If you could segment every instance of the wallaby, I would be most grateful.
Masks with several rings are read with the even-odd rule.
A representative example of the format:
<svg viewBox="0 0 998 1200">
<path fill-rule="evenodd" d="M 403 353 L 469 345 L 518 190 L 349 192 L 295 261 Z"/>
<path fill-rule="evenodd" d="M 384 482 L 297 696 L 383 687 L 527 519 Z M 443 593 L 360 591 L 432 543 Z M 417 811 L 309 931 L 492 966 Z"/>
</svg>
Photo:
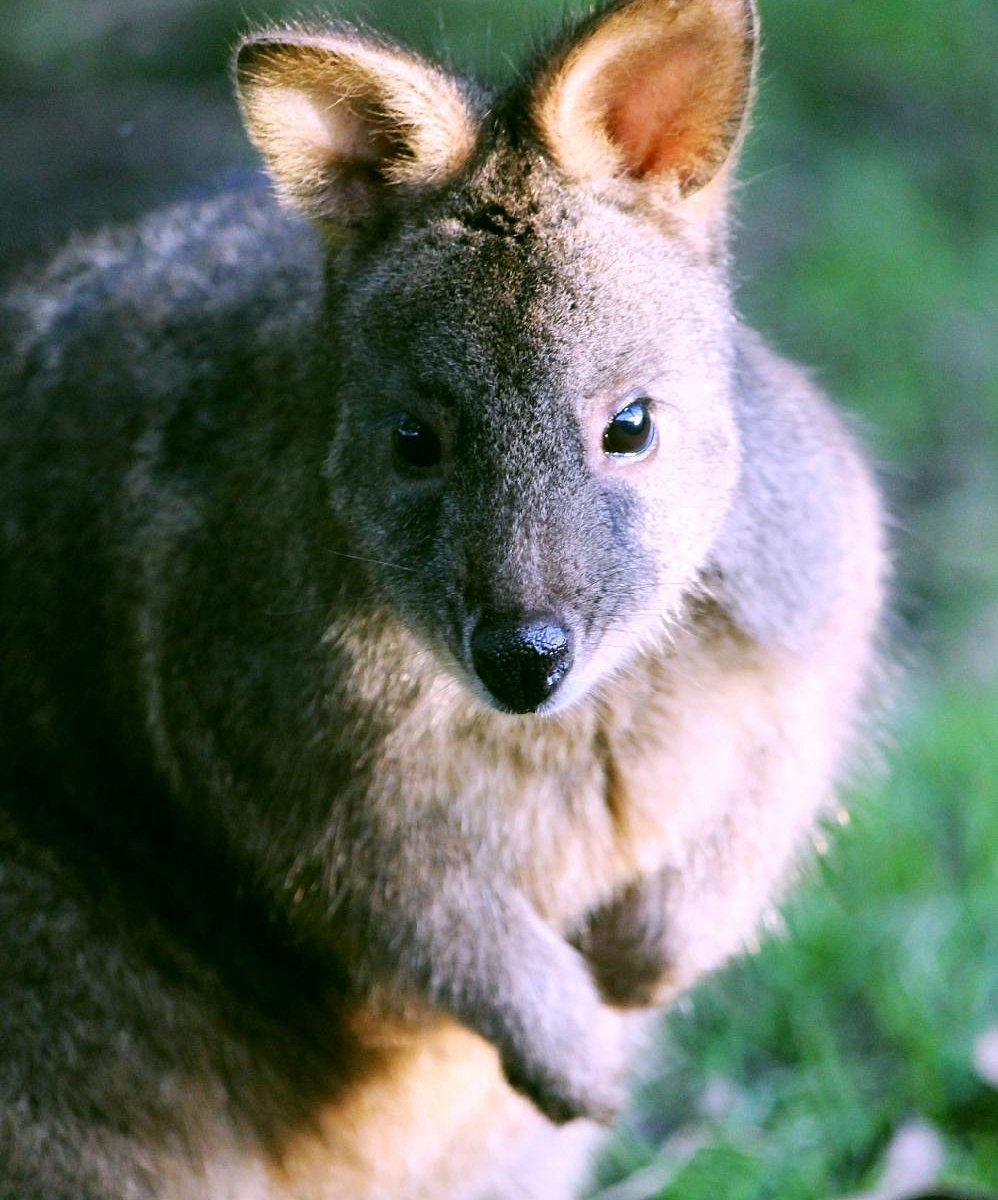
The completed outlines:
<svg viewBox="0 0 998 1200">
<path fill-rule="evenodd" d="M 726 196 L 753 89 L 758 29 L 752 0 L 621 0 L 583 19 L 497 95 L 363 31 L 287 28 L 247 36 L 234 67 L 241 110 L 283 204 L 252 188 L 170 208 L 128 228 L 77 241 L 7 295 L 3 310 L 0 818 L 0 1197 L 21 1200 L 504 1200 L 574 1195 L 600 1127 L 620 1108 L 634 1028 L 749 941 L 805 850 L 855 744 L 875 664 L 885 570 L 880 506 L 869 469 L 841 420 L 804 374 L 772 353 L 735 316 L 728 274 Z"/>
</svg>

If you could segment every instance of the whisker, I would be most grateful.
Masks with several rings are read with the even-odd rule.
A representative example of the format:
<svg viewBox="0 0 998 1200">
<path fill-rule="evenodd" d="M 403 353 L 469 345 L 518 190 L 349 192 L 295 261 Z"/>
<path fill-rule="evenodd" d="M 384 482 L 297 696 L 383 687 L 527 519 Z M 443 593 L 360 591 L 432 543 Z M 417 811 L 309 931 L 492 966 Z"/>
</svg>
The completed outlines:
<svg viewBox="0 0 998 1200">
<path fill-rule="evenodd" d="M 275 609 L 269 608 L 264 610 L 264 615 L 268 617 L 288 617 L 297 615 L 301 615 L 322 610 L 328 610 L 328 604 L 314 604 L 311 605 L 288 609 Z"/>
<path fill-rule="evenodd" d="M 335 556 L 373 564 L 411 573 L 416 573 L 416 569 L 411 567 L 400 564 L 372 558 L 329 549 L 327 548 L 326 553 Z"/>
</svg>

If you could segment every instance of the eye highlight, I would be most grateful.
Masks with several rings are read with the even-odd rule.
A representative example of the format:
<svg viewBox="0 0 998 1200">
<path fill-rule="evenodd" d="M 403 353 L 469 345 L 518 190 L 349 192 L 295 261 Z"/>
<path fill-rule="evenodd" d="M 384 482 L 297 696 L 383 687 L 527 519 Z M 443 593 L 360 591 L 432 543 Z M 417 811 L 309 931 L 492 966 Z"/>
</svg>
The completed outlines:
<svg viewBox="0 0 998 1200">
<path fill-rule="evenodd" d="M 392 432 L 392 446 L 396 465 L 405 473 L 414 474 L 433 469 L 440 464 L 441 452 L 439 439 L 431 426 L 408 415 L 403 415 L 398 420 Z"/>
<path fill-rule="evenodd" d="M 651 402 L 648 397 L 640 396 L 632 400 L 615 414 L 604 430 L 602 444 L 604 453 L 613 457 L 636 457 L 644 455 L 649 451 L 655 440 L 655 424 L 650 411 Z"/>
</svg>

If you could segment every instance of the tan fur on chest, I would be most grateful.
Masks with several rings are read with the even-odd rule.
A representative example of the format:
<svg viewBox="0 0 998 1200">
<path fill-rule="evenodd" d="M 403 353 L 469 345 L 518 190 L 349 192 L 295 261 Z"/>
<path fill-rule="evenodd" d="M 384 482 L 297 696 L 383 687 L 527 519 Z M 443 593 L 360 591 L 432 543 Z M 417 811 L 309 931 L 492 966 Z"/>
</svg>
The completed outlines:
<svg viewBox="0 0 998 1200">
<path fill-rule="evenodd" d="M 316 1115 L 310 1128 L 277 1148 L 267 1159 L 268 1200 L 435 1200 L 445 1195 L 456 1200 L 475 1200 L 487 1196 L 556 1200 L 585 1161 L 598 1131 L 586 1122 L 557 1131 L 504 1082 L 495 1050 L 473 1034 L 442 1018 L 424 1025 L 387 1021 L 369 1014 L 357 1017 L 353 1031 L 359 1042 L 374 1051 L 382 1066 Z"/>
</svg>

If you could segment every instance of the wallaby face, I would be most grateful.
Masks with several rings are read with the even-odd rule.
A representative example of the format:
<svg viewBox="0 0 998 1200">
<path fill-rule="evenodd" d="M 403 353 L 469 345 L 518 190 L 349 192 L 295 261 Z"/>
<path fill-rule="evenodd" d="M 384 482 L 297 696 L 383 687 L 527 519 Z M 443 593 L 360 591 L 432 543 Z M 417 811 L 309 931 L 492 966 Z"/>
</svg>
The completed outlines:
<svg viewBox="0 0 998 1200">
<path fill-rule="evenodd" d="M 357 552 L 393 565 L 371 568 L 410 621 L 475 688 L 503 708 L 552 711 L 585 693 L 627 660 L 682 601 L 705 559 L 737 478 L 738 447 L 730 406 L 730 330 L 724 293 L 708 264 L 664 239 L 652 223 L 623 219 L 607 204 L 570 216 L 558 211 L 556 187 L 540 178 L 538 214 L 516 215 L 514 201 L 465 189 L 450 196 L 414 230 L 405 228 L 352 269 L 350 298 L 330 332 L 342 370 L 328 473 L 342 521 L 356 535 Z M 554 647 L 531 674 L 532 647 L 517 648 L 515 630 L 535 625 Z M 609 275 L 601 265 L 612 252 L 623 268 Z"/>
<path fill-rule="evenodd" d="M 569 1200 L 596 1128 L 620 1111 L 635 1025 L 750 943 L 831 798 L 861 719 L 882 605 L 884 564 L 880 502 L 863 456 L 825 398 L 736 318 L 727 277 L 726 194 L 753 88 L 757 38 L 752 0 L 615 0 L 584 19 L 506 91 L 494 96 L 366 33 L 293 29 L 252 34 L 236 54 L 242 115 L 289 215 L 256 191 L 166 209 L 133 227 L 76 242 L 0 302 L 0 962 L 11 965 L 1 1010 L 0 1102 L 0 1194 L 31 1200 L 201 1200 Z"/>
<path fill-rule="evenodd" d="M 739 452 L 730 401 L 733 318 L 719 245 L 718 203 L 695 195 L 714 175 L 735 142 L 752 73 L 751 11 L 741 4 L 673 6 L 647 3 L 620 6 L 510 107 L 528 111 L 512 129 L 499 118 L 484 123 L 449 83 L 424 66 L 363 43 L 253 39 L 244 48 L 239 68 L 248 122 L 283 187 L 320 220 L 360 224 L 354 245 L 333 254 L 329 337 L 339 381 L 328 475 L 340 516 L 372 568 L 413 627 L 479 696 L 503 710 L 555 712 L 587 693 L 631 658 L 695 589 L 737 480 Z M 728 108 L 688 117 L 705 87 L 723 89 Z M 385 186 L 393 171 L 415 173 L 427 156 L 421 187 Z M 651 96 L 622 76 L 623 64 L 650 73 Z M 711 55 L 723 55 L 720 82 L 698 78 L 719 70 Z M 450 162 L 437 164 L 441 143 L 455 149 Z M 314 143 L 316 119 L 323 121 L 323 147 Z"/>
</svg>

